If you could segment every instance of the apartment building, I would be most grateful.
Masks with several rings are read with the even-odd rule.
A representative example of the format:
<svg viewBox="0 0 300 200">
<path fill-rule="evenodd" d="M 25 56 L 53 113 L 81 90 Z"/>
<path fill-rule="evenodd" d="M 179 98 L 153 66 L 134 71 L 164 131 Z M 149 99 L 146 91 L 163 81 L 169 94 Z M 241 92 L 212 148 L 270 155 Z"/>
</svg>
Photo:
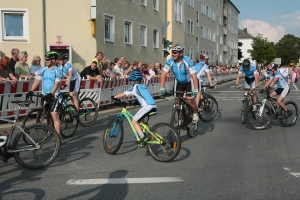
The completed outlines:
<svg viewBox="0 0 300 200">
<path fill-rule="evenodd" d="M 251 54 L 250 54 L 249 50 L 253 50 L 252 49 L 253 36 L 247 32 L 247 28 L 242 29 L 244 30 L 239 29 L 238 32 L 238 38 L 240 43 L 242 43 L 241 47 L 240 47 L 242 54 L 243 57 L 239 60 L 239 63 L 242 63 L 243 60 L 247 58 L 251 60 L 252 60 Z"/>
<path fill-rule="evenodd" d="M 32 0 L 28 1 L 22 0 L 9 1 L 5 0 L 0 0 L 0 24 L 0 56 L 6 55 L 10 57 L 11 48 L 18 48 L 22 51 L 27 51 L 29 55 L 28 64 L 36 54 L 42 57 L 47 50 L 54 50 L 60 52 L 66 52 L 70 54 L 70 59 L 76 68 L 80 71 L 91 62 L 97 51 L 103 52 L 106 58 L 110 60 L 124 55 L 131 64 L 135 60 L 150 63 L 157 61 L 164 63 L 166 59 L 163 55 L 163 37 L 171 41 L 181 43 L 185 48 L 185 54 L 192 57 L 195 62 L 201 53 L 207 54 L 210 58 L 210 64 L 237 64 L 238 22 L 238 10 L 230 0 L 112 0 L 86 0 L 82 1 L 74 0 Z"/>
</svg>

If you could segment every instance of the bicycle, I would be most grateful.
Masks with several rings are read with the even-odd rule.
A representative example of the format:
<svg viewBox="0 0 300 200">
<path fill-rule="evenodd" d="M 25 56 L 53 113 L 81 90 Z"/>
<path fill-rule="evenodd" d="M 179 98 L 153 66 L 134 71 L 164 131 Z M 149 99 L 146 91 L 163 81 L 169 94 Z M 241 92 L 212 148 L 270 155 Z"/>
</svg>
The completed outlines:
<svg viewBox="0 0 300 200">
<path fill-rule="evenodd" d="M 265 89 L 267 90 L 262 94 L 264 98 L 261 103 L 257 103 L 253 104 L 256 105 L 257 109 L 255 113 L 255 119 L 249 118 L 246 115 L 246 121 L 247 123 L 252 129 L 259 130 L 265 129 L 271 124 L 272 120 L 272 114 L 274 114 L 275 118 L 279 118 L 280 123 L 285 127 L 289 127 L 294 125 L 297 120 L 298 116 L 298 112 L 299 112 L 297 104 L 291 101 L 288 101 L 284 103 L 290 112 L 289 114 L 286 114 L 283 108 L 275 102 L 277 102 L 277 99 L 273 97 L 269 96 L 269 89 Z M 269 102 L 270 107 L 265 103 Z"/>
<path fill-rule="evenodd" d="M 60 133 L 64 138 L 68 138 L 74 135 L 77 129 L 78 125 L 78 112 L 75 106 L 74 105 L 70 105 L 64 106 L 62 103 L 58 111 L 59 114 L 59 118 L 61 122 L 61 133 Z M 32 95 L 38 98 L 36 99 L 41 98 L 41 107 L 39 108 L 35 108 L 33 109 L 28 113 L 23 121 L 23 126 L 27 125 L 31 123 L 44 123 L 50 125 L 54 125 L 53 119 L 52 118 L 50 109 L 49 109 L 47 100 L 45 96 L 41 94 L 37 93 Z"/>
<path fill-rule="evenodd" d="M 79 104 L 79 114 L 78 121 L 81 126 L 86 127 L 92 126 L 95 122 L 98 116 L 98 112 L 99 110 L 96 103 L 92 98 L 86 97 L 85 97 L 81 99 L 80 100 L 78 95 L 77 97 Z M 60 102 L 66 106 L 70 105 L 68 103 L 68 102 L 70 99 L 69 92 L 61 92 L 60 95 L 61 100 Z"/>
<path fill-rule="evenodd" d="M 251 113 L 253 118 L 255 119 L 255 113 L 253 111 L 253 106 L 251 106 L 253 103 L 254 102 L 253 97 L 254 97 L 253 92 L 254 89 L 248 88 L 242 88 L 246 91 L 245 92 L 242 99 L 241 116 L 241 120 L 242 124 L 245 124 L 246 120 L 245 122 L 245 116 L 247 112 L 246 112 L 248 107 L 250 106 L 251 109 L 249 109 L 249 113 Z M 247 92 L 247 90 L 250 90 L 250 92 Z M 257 97 L 257 101 L 258 103 L 258 99 Z"/>
<path fill-rule="evenodd" d="M 201 85 L 202 90 L 201 91 L 202 98 L 201 99 L 198 106 L 198 110 L 199 118 L 204 122 L 209 122 L 213 120 L 216 116 L 218 112 L 218 104 L 216 99 L 211 95 L 206 93 L 206 91 L 209 87 L 209 89 L 214 89 L 215 87 L 216 86 L 205 85 Z"/>
<path fill-rule="evenodd" d="M 17 114 L 14 120 L 10 120 L 2 118 L 0 120 L 5 122 L 12 123 L 12 127 L 7 137 L 6 142 L 4 146 L 0 147 L 0 156 L 6 164 L 9 158 L 14 157 L 15 161 L 21 166 L 28 169 L 41 169 L 51 164 L 56 158 L 60 150 L 61 144 L 59 136 L 53 127 L 48 125 L 39 123 L 37 124 L 32 124 L 26 127 L 20 126 L 17 122 L 20 112 L 21 107 L 25 106 L 29 106 L 33 102 L 32 100 L 24 101 L 19 100 L 17 101 L 13 101 L 10 103 L 15 103 L 19 105 Z M 20 131 L 14 138 L 12 144 L 10 141 L 12 140 L 15 127 L 19 127 Z"/>
<path fill-rule="evenodd" d="M 181 146 L 181 141 L 179 135 L 173 127 L 166 123 L 159 123 L 155 125 L 151 128 L 148 127 L 148 123 L 150 116 L 153 116 L 157 114 L 156 112 L 152 112 L 148 114 L 146 122 L 139 122 L 143 132 L 148 134 L 146 134 L 147 139 L 145 140 L 147 148 L 151 156 L 156 160 L 162 162 L 169 162 L 176 158 L 179 153 Z M 120 148 L 123 140 L 124 134 L 123 122 L 125 117 L 128 122 L 134 134 L 136 141 L 139 142 L 140 140 L 139 136 L 134 127 L 131 121 L 133 115 L 125 108 L 128 106 L 134 104 L 126 102 L 116 99 L 112 99 L 115 100 L 115 105 L 122 106 L 122 109 L 120 113 L 116 115 L 116 117 L 108 122 L 104 132 L 103 141 L 105 151 L 109 154 L 115 154 Z M 143 147 L 143 144 L 138 144 L 137 148 Z"/>
<path fill-rule="evenodd" d="M 177 98 L 178 96 L 178 100 L 177 104 L 175 101 L 174 107 L 172 111 L 170 122 L 170 123 L 177 131 L 180 134 L 181 129 L 186 130 L 187 130 L 187 133 L 190 138 L 194 138 L 197 135 L 198 123 L 194 123 L 192 122 L 193 118 L 193 113 L 192 109 L 187 101 L 183 96 L 185 93 L 183 92 L 176 92 Z M 186 93 L 188 94 L 190 94 L 191 93 Z"/>
</svg>

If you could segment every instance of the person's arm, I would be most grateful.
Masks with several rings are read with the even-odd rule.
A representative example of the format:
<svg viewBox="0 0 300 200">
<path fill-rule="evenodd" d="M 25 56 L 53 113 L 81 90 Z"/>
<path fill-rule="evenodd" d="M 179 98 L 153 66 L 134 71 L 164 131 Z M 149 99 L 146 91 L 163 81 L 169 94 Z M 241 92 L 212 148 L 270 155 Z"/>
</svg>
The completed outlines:
<svg viewBox="0 0 300 200">
<path fill-rule="evenodd" d="M 126 94 L 124 92 L 119 94 L 115 96 L 113 97 L 115 98 L 121 98 L 126 96 Z"/>
<path fill-rule="evenodd" d="M 236 79 L 236 86 L 238 86 L 241 73 L 239 71 Z"/>
<path fill-rule="evenodd" d="M 259 78 L 259 74 L 256 72 L 254 72 L 255 82 L 255 88 L 258 88 Z"/>
<path fill-rule="evenodd" d="M 193 78 L 194 90 L 198 90 L 199 86 L 198 85 L 198 80 L 196 74 L 197 73 L 193 73 L 192 75 L 191 73 L 192 80 Z"/>
<path fill-rule="evenodd" d="M 67 81 L 66 85 L 69 85 L 72 77 L 73 72 L 72 69 L 70 69 L 68 70 L 69 74 L 67 77 Z"/>
<path fill-rule="evenodd" d="M 40 79 L 35 79 L 35 80 L 31 88 L 31 91 L 34 91 L 40 83 Z"/>
<path fill-rule="evenodd" d="M 210 86 L 213 86 L 212 79 L 210 72 L 205 73 L 207 74 L 208 79 L 210 83 Z"/>
<path fill-rule="evenodd" d="M 168 72 L 167 72 L 163 70 L 162 69 L 161 76 L 161 80 L 160 78 L 161 82 L 161 88 L 164 88 L 165 87 L 165 83 L 166 77 Z"/>
</svg>

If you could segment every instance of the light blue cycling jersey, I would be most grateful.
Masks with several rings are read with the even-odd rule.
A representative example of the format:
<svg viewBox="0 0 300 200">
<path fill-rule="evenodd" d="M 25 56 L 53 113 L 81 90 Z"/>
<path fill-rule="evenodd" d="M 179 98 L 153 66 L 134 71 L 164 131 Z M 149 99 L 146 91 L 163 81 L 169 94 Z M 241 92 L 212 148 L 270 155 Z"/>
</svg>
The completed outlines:
<svg viewBox="0 0 300 200">
<path fill-rule="evenodd" d="M 63 77 L 62 72 L 59 68 L 55 67 L 50 70 L 49 69 L 48 67 L 43 67 L 39 72 L 37 78 L 38 80 L 42 80 L 42 91 L 43 95 L 45 95 L 49 93 L 51 93 L 53 86 L 54 88 L 55 82 L 60 82 Z M 57 96 L 60 92 L 60 87 L 58 87 L 55 93 Z"/>
<path fill-rule="evenodd" d="M 285 88 L 289 87 L 288 83 L 286 82 L 282 74 L 281 74 L 279 70 L 277 70 L 275 74 L 275 75 L 270 76 L 270 79 L 273 79 L 278 77 L 278 80 L 274 83 L 276 84 L 278 88 Z"/>
<path fill-rule="evenodd" d="M 168 59 L 163 69 L 165 72 L 169 72 L 171 69 L 178 83 L 183 84 L 187 83 L 191 81 L 191 74 L 197 73 L 196 72 L 193 60 L 192 61 L 190 57 L 184 56 L 182 60 L 182 62 L 178 63 L 173 60 L 173 58 Z"/>
<path fill-rule="evenodd" d="M 61 67 L 64 74 L 67 74 L 65 75 L 69 76 L 69 72 L 71 69 L 72 73 L 72 76 L 71 81 L 76 80 L 79 76 L 80 78 L 79 74 L 75 68 L 70 62 L 66 62 L 64 65 L 64 66 Z"/>
<path fill-rule="evenodd" d="M 130 88 L 127 91 L 123 92 L 127 95 L 125 96 L 134 95 L 136 97 L 141 106 L 152 105 L 156 105 L 156 103 L 148 89 L 144 84 L 135 84 L 134 86 Z"/>
<path fill-rule="evenodd" d="M 209 73 L 210 72 L 209 67 L 206 63 L 202 62 L 200 62 L 195 65 L 195 69 L 197 74 L 197 78 L 200 80 L 203 80 L 203 77 L 205 73 Z"/>
<path fill-rule="evenodd" d="M 244 72 L 246 77 L 249 78 L 253 78 L 255 73 L 257 73 L 257 70 L 255 65 L 250 64 L 250 66 L 248 70 L 245 70 L 242 64 L 241 68 L 240 66 L 239 73 L 242 74 L 240 73 Z"/>
</svg>

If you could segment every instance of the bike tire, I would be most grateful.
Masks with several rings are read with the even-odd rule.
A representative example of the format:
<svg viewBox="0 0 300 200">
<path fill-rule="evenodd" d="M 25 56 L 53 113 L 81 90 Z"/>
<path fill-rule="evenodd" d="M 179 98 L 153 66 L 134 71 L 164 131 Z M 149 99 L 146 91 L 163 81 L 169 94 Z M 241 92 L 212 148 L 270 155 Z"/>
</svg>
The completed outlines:
<svg viewBox="0 0 300 200">
<path fill-rule="evenodd" d="M 32 110 L 25 116 L 25 117 L 22 124 L 22 127 L 25 127 L 25 125 L 35 124 L 38 123 L 42 123 L 50 125 L 51 123 L 51 117 L 50 117 L 48 112 L 46 111 L 45 111 L 43 116 L 42 117 L 43 109 L 44 108 L 37 108 Z"/>
<path fill-rule="evenodd" d="M 60 110 L 59 116 L 61 123 L 61 134 L 64 138 L 68 138 L 72 137 L 75 133 L 77 129 L 78 125 L 78 112 L 77 108 L 73 105 L 68 105 L 64 107 L 64 105 Z"/>
<path fill-rule="evenodd" d="M 103 141 L 104 149 L 107 153 L 112 155 L 116 153 L 120 148 L 123 141 L 124 133 L 123 123 L 118 119 L 113 119 L 109 121 L 105 129 L 103 137 Z"/>
<path fill-rule="evenodd" d="M 216 99 L 212 96 L 208 94 L 207 94 L 203 96 L 203 97 L 200 101 L 198 107 L 198 111 L 200 119 L 204 122 L 209 122 L 213 120 L 216 116 L 218 112 L 218 104 Z"/>
<path fill-rule="evenodd" d="M 25 168 L 34 170 L 37 169 L 41 169 L 51 164 L 55 160 L 59 153 L 61 145 L 60 139 L 57 133 L 54 128 L 48 125 L 40 123 L 32 124 L 28 126 L 25 126 L 25 130 L 30 136 L 34 141 L 40 145 L 40 149 L 35 149 L 31 141 L 23 132 L 19 132 L 14 139 L 12 149 L 15 150 L 26 150 L 14 153 L 14 158 L 19 165 Z M 22 139 L 23 135 L 27 138 L 26 142 Z"/>
<path fill-rule="evenodd" d="M 264 106 L 261 117 L 259 114 L 262 104 L 260 103 L 256 103 L 247 107 L 247 109 L 245 113 L 245 117 L 247 125 L 253 129 L 256 130 L 261 130 L 265 129 L 271 124 L 272 120 L 272 115 L 270 107 L 268 105 L 264 105 Z M 257 108 L 256 111 L 253 111 L 252 109 L 253 105 L 256 105 Z M 255 116 L 254 118 L 253 116 L 253 112 Z"/>
<path fill-rule="evenodd" d="M 241 118 L 241 123 L 244 124 L 245 124 L 245 116 L 246 106 L 247 108 L 246 104 L 247 106 L 246 101 L 245 99 L 243 103 L 242 101 L 242 106 L 241 111 L 242 109 Z"/>
<path fill-rule="evenodd" d="M 179 153 L 181 148 L 181 141 L 180 136 L 176 130 L 173 126 L 167 123 L 158 123 L 152 127 L 150 131 L 154 134 L 158 134 L 157 135 L 162 137 L 163 144 L 158 144 L 150 143 L 151 141 L 155 141 L 157 139 L 149 133 L 148 138 L 149 138 L 149 143 L 147 143 L 147 148 L 151 156 L 156 160 L 162 162 L 169 162 L 175 159 Z"/>
<path fill-rule="evenodd" d="M 79 124 L 84 127 L 88 127 L 93 125 L 95 122 L 98 116 L 98 112 L 99 110 L 95 101 L 91 98 L 85 97 L 79 101 L 80 108 L 79 109 Z"/>
<path fill-rule="evenodd" d="M 191 109 L 189 108 L 185 108 L 188 109 L 188 115 L 187 119 L 188 119 L 186 123 L 187 125 L 186 129 L 187 131 L 187 135 L 191 138 L 192 138 L 196 137 L 198 128 L 198 124 L 199 120 L 197 123 L 193 123 L 193 113 Z"/>
<path fill-rule="evenodd" d="M 176 107 L 174 107 L 172 111 L 170 122 L 170 125 L 174 127 L 180 135 L 181 127 L 183 122 L 182 118 L 182 114 L 180 108 Z"/>
<path fill-rule="evenodd" d="M 284 103 L 287 108 L 292 112 L 292 115 L 290 116 L 285 116 L 284 111 L 282 108 L 279 111 L 279 116 L 281 116 L 281 118 L 279 118 L 280 124 L 281 122 L 282 126 L 287 127 L 293 126 L 296 122 L 298 117 L 298 108 L 297 104 L 291 101 L 289 101 Z"/>
</svg>

